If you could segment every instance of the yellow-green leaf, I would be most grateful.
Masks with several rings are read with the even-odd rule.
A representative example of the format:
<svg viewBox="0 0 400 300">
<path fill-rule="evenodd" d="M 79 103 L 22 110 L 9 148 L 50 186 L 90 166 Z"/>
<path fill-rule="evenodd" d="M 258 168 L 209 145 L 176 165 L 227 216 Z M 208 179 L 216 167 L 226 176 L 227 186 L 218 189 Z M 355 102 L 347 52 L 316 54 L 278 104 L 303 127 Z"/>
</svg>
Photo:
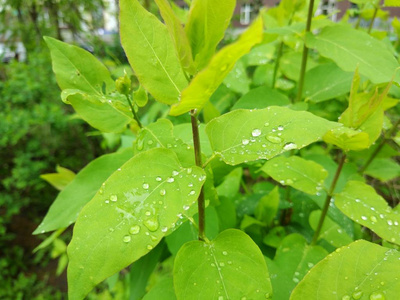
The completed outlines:
<svg viewBox="0 0 400 300">
<path fill-rule="evenodd" d="M 234 43 L 225 47 L 214 56 L 208 66 L 195 77 L 187 88 L 182 93 L 180 102 L 171 107 L 170 114 L 176 116 L 194 109 L 202 109 L 212 95 L 227 75 L 233 68 L 237 60 L 251 49 L 255 45 L 261 41 L 262 37 L 263 27 L 261 18 L 258 18 L 244 34 Z"/>
<path fill-rule="evenodd" d="M 331 130 L 324 135 L 323 140 L 327 143 L 333 144 L 342 149 L 346 151 L 354 150 L 357 151 L 365 149 L 370 146 L 369 138 L 368 134 L 364 132 L 358 131 L 345 127 L 339 127 Z"/>
<path fill-rule="evenodd" d="M 224 36 L 225 31 L 229 24 L 236 4 L 236 0 L 213 1 L 209 0 L 193 0 L 190 9 L 188 20 L 185 28 L 192 50 L 192 54 L 198 71 L 199 70 L 203 69 L 208 63 L 213 55 L 218 44 Z"/>
<path fill-rule="evenodd" d="M 130 63 L 141 84 L 152 94 L 157 101 L 168 104 L 177 103 L 182 89 L 186 88 L 187 82 L 182 70 L 180 62 L 176 53 L 174 44 L 165 25 L 160 22 L 157 18 L 142 7 L 137 0 L 121 0 L 119 4 L 120 6 L 120 26 L 121 42 Z"/>
<path fill-rule="evenodd" d="M 172 39 L 174 43 L 176 51 L 180 60 L 182 67 L 190 74 L 194 74 L 195 72 L 190 44 L 188 39 L 179 19 L 175 14 L 170 4 L 167 0 L 155 0 L 156 3 L 164 20 L 165 24 Z"/>
</svg>

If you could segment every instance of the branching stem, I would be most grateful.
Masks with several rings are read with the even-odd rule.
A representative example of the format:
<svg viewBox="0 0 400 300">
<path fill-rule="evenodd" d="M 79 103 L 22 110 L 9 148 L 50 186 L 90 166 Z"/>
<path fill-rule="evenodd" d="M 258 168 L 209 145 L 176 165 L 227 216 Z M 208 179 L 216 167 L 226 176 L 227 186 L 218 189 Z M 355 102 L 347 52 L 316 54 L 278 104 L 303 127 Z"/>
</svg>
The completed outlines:
<svg viewBox="0 0 400 300">
<path fill-rule="evenodd" d="M 306 45 L 305 40 L 304 38 L 304 43 L 303 50 L 301 68 L 300 72 L 300 76 L 298 86 L 298 91 L 297 95 L 296 102 L 300 102 L 302 98 L 302 94 L 303 90 L 305 73 L 307 64 L 308 52 L 308 48 Z M 310 32 L 314 6 L 314 0 L 310 0 L 307 19 L 305 34 L 305 35 L 309 32 Z"/>
<path fill-rule="evenodd" d="M 342 153 L 339 164 L 327 195 L 325 202 L 319 221 L 317 228 L 315 232 L 312 240 L 311 245 L 315 245 L 318 240 L 324 221 L 328 211 L 333 194 L 335 188 L 339 177 L 341 173 L 344 163 L 345 163 L 346 155 L 345 153 Z"/>
<path fill-rule="evenodd" d="M 144 128 L 143 127 L 137 115 L 133 105 L 131 101 L 129 96 L 127 95 L 125 95 L 127 99 L 132 112 L 134 118 L 138 124 L 140 128 Z"/>
<path fill-rule="evenodd" d="M 367 161 L 359 171 L 361 174 L 364 173 L 364 172 L 382 149 L 388 139 L 390 139 L 392 135 L 396 132 L 397 128 L 398 127 L 400 123 L 400 118 L 392 127 L 388 133 L 383 137 L 380 143 L 371 155 Z"/>
<path fill-rule="evenodd" d="M 195 155 L 195 161 L 197 166 L 202 168 L 201 148 L 200 144 L 200 140 L 197 115 L 195 110 L 191 110 L 191 119 L 193 139 Z M 198 211 L 199 223 L 198 227 L 199 231 L 198 235 L 198 239 L 205 242 L 205 203 L 203 187 L 202 186 L 198 199 Z"/>
</svg>

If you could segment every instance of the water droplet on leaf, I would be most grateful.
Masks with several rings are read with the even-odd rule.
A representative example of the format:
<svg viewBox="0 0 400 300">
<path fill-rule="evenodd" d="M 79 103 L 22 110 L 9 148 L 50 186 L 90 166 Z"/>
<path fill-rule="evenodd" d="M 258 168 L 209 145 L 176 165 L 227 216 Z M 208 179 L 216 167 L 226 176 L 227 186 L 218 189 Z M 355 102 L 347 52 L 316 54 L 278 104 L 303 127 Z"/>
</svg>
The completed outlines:
<svg viewBox="0 0 400 300">
<path fill-rule="evenodd" d="M 265 138 L 272 143 L 277 144 L 281 143 L 282 141 L 282 139 L 278 137 L 270 135 Z"/>
<path fill-rule="evenodd" d="M 159 228 L 159 224 L 158 219 L 155 215 L 154 217 L 144 220 L 143 223 L 149 230 L 153 232 L 157 230 Z"/>
<path fill-rule="evenodd" d="M 259 129 L 255 129 L 252 131 L 252 135 L 253 137 L 257 137 L 261 135 L 261 130 Z"/>
<path fill-rule="evenodd" d="M 133 234 L 134 235 L 139 233 L 140 231 L 140 227 L 139 225 L 135 225 L 131 227 L 129 231 L 131 233 L 129 234 Z"/>
</svg>

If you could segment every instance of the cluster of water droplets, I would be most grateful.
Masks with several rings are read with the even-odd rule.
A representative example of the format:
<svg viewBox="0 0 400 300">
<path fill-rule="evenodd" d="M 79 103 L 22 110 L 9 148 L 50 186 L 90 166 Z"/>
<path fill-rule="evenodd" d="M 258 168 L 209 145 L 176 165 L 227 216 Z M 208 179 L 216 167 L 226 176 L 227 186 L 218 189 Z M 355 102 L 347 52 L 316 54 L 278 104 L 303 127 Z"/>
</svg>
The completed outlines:
<svg viewBox="0 0 400 300">
<path fill-rule="evenodd" d="M 192 168 L 182 168 L 172 171 L 169 175 L 165 174 L 152 177 L 143 176 L 143 180 L 138 187 L 134 188 L 125 192 L 106 194 L 105 191 L 106 184 L 104 182 L 99 192 L 103 197 L 105 205 L 112 207 L 119 213 L 120 221 L 123 225 L 129 224 L 126 234 L 123 236 L 122 241 L 127 244 L 131 242 L 137 234 L 143 234 L 149 237 L 149 243 L 146 248 L 151 250 L 154 246 L 167 231 L 174 230 L 182 223 L 186 213 L 196 201 L 198 196 L 195 187 L 198 186 L 198 182 L 203 182 L 207 179 L 205 175 L 194 172 Z M 181 212 L 176 215 L 176 221 L 172 222 L 168 225 L 161 226 L 160 221 L 160 213 L 168 209 L 166 201 L 166 196 L 170 193 L 178 192 L 177 196 L 184 191 L 187 191 L 187 196 L 182 199 L 183 203 Z M 114 232 L 116 228 L 109 228 L 110 233 Z M 181 180 L 184 176 L 184 181 L 189 183 L 183 184 Z"/>
<path fill-rule="evenodd" d="M 273 128 L 269 128 L 271 123 L 266 122 L 263 127 L 258 127 L 254 128 L 250 131 L 248 136 L 244 136 L 240 141 L 240 144 L 234 146 L 224 151 L 220 154 L 223 159 L 226 159 L 226 155 L 230 154 L 228 159 L 233 162 L 235 161 L 235 155 L 257 155 L 257 159 L 265 159 L 274 156 L 277 150 L 281 152 L 299 148 L 297 144 L 291 141 L 285 142 L 283 136 L 282 136 L 286 127 L 283 124 Z"/>
<path fill-rule="evenodd" d="M 365 225 L 380 225 L 384 226 L 389 231 L 394 231 L 393 236 L 400 234 L 400 223 L 398 220 L 398 215 L 393 213 L 392 209 L 388 206 L 384 211 L 378 209 L 368 204 L 368 202 L 363 200 L 357 197 L 354 201 L 348 201 L 344 203 L 344 206 L 351 210 L 353 213 L 361 214 L 360 218 L 357 216 L 354 217 L 357 222 L 365 223 Z M 398 240 L 394 237 L 390 237 L 390 242 L 395 242 Z M 354 202 L 360 209 L 353 209 Z"/>
</svg>

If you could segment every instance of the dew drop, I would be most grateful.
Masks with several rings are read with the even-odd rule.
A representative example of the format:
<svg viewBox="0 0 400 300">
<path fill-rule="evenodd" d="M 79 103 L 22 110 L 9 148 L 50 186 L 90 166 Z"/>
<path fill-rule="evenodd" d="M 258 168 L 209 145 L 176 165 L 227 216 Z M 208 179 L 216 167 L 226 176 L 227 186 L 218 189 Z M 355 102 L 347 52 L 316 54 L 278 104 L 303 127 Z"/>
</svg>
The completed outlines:
<svg viewBox="0 0 400 300">
<path fill-rule="evenodd" d="M 227 251 L 223 251 L 222 254 L 226 256 L 228 254 Z"/>
<path fill-rule="evenodd" d="M 242 142 L 243 145 L 248 145 L 250 141 L 247 139 L 243 139 Z"/>
<path fill-rule="evenodd" d="M 193 190 L 191 190 L 188 195 L 191 196 L 191 195 L 195 195 L 195 191 Z"/>
<path fill-rule="evenodd" d="M 168 231 L 168 227 L 164 226 L 166 227 L 162 227 L 161 230 L 163 233 L 167 232 Z"/>
<path fill-rule="evenodd" d="M 199 181 L 204 181 L 206 178 L 206 176 L 202 175 L 204 176 L 200 176 L 199 179 Z"/>
<path fill-rule="evenodd" d="M 293 180 L 289 179 L 286 180 L 286 185 L 290 185 L 294 183 Z"/>
<path fill-rule="evenodd" d="M 354 291 L 352 295 L 353 299 L 357 300 L 361 298 L 363 294 L 363 292 L 361 291 Z"/>
<path fill-rule="evenodd" d="M 265 128 L 266 127 L 270 125 L 267 121 L 266 123 L 264 123 Z"/>
<path fill-rule="evenodd" d="M 159 175 L 157 178 L 156 176 L 156 181 L 160 182 L 161 180 L 162 182 L 162 179 Z"/>
<path fill-rule="evenodd" d="M 128 235 L 126 235 L 125 237 L 124 235 L 123 242 L 128 243 L 131 241 L 131 237 Z"/>
<path fill-rule="evenodd" d="M 377 222 L 377 218 L 374 216 L 370 216 L 370 220 L 373 222 Z"/>
<path fill-rule="evenodd" d="M 153 246 L 149 245 L 147 245 L 147 249 L 150 250 L 154 249 L 153 248 Z"/>
<path fill-rule="evenodd" d="M 129 234 L 133 234 L 134 235 L 139 233 L 140 231 L 140 227 L 139 225 L 135 225 L 131 227 L 129 231 L 131 233 Z"/>
<path fill-rule="evenodd" d="M 105 203 L 108 204 L 109 202 L 109 200 L 105 200 Z"/>
<path fill-rule="evenodd" d="M 174 182 L 174 178 L 170 177 L 168 177 L 167 180 L 168 183 L 170 183 Z"/>
<path fill-rule="evenodd" d="M 144 187 L 142 188 L 146 190 L 149 189 L 149 184 L 145 183 L 143 183 L 142 187 Z"/>
<path fill-rule="evenodd" d="M 219 296 L 218 299 L 219 300 L 224 300 L 224 297 L 223 296 Z"/>
<path fill-rule="evenodd" d="M 143 139 L 138 139 L 137 142 L 137 150 L 139 150 L 139 151 L 143 150 L 143 146 L 144 142 L 143 144 Z"/>
<path fill-rule="evenodd" d="M 348 295 L 344 295 L 342 298 L 342 300 L 349 300 L 352 298 Z"/>
<path fill-rule="evenodd" d="M 173 176 L 177 176 L 179 173 L 179 172 L 174 170 L 172 173 Z"/>
<path fill-rule="evenodd" d="M 390 226 L 394 225 L 393 224 L 393 221 L 391 220 L 387 220 L 387 224 Z"/>
<path fill-rule="evenodd" d="M 283 131 L 284 129 L 284 128 L 281 124 L 280 127 L 279 125 L 277 129 L 280 131 Z"/>
<path fill-rule="evenodd" d="M 143 223 L 149 230 L 153 232 L 157 230 L 159 228 L 159 224 L 158 220 L 156 216 L 153 217 L 148 219 L 144 220 Z"/>
<path fill-rule="evenodd" d="M 184 209 L 185 211 L 189 210 L 190 206 L 188 205 L 184 205 L 183 207 L 183 211 Z"/>
<path fill-rule="evenodd" d="M 282 139 L 278 137 L 270 135 L 265 138 L 272 143 L 277 144 L 281 143 L 282 141 Z"/>
<path fill-rule="evenodd" d="M 365 216 L 361 216 L 362 221 L 363 220 L 367 220 L 367 217 Z"/>
<path fill-rule="evenodd" d="M 369 299 L 372 300 L 385 300 L 385 296 L 380 292 L 374 292 L 370 295 Z"/>
<path fill-rule="evenodd" d="M 294 143 L 290 142 L 288 143 L 286 143 L 283 148 L 284 150 L 288 150 L 297 149 L 298 146 Z"/>
<path fill-rule="evenodd" d="M 161 196 L 164 196 L 166 194 L 166 190 L 165 189 L 161 189 L 160 192 L 159 192 Z"/>
<path fill-rule="evenodd" d="M 154 143 L 153 140 L 149 140 L 147 143 L 149 144 L 147 145 L 152 145 Z"/>
<path fill-rule="evenodd" d="M 118 198 L 117 199 L 117 195 L 110 195 L 110 200 L 114 202 L 116 202 Z"/>
<path fill-rule="evenodd" d="M 252 131 L 252 135 L 253 137 L 257 137 L 261 135 L 261 130 L 256 128 L 257 129 L 255 129 Z"/>
</svg>

